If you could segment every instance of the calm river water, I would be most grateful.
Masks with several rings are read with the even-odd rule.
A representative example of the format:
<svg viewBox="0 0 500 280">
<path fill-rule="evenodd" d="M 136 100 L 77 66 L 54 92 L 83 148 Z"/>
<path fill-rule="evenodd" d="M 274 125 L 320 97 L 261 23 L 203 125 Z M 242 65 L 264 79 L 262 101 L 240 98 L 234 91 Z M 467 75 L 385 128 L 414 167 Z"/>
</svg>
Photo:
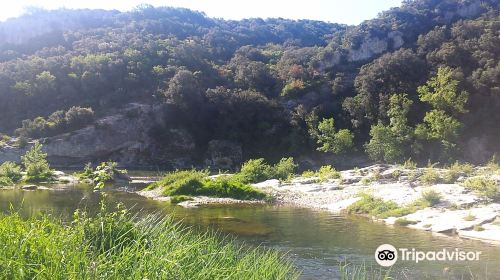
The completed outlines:
<svg viewBox="0 0 500 280">
<path fill-rule="evenodd" d="M 442 236 L 401 227 L 393 227 L 370 221 L 365 218 L 337 215 L 322 211 L 317 211 L 287 206 L 237 206 L 233 205 L 215 206 L 186 209 L 166 203 L 149 200 L 132 193 L 119 191 L 109 191 L 107 198 L 110 202 L 122 202 L 133 211 L 144 213 L 163 213 L 173 215 L 187 225 L 202 229 L 211 228 L 232 236 L 251 245 L 273 248 L 287 253 L 302 273 L 302 279 L 339 279 L 339 264 L 345 262 L 358 265 L 365 265 L 371 271 L 379 272 L 380 268 L 374 260 L 374 251 L 381 244 L 389 243 L 396 247 L 415 248 L 422 251 L 458 248 L 464 250 L 482 251 L 481 261 L 457 262 L 423 262 L 416 264 L 412 262 L 398 262 L 391 270 L 394 279 L 500 279 L 500 246 L 493 246 L 478 241 L 462 240 L 454 237 Z M 48 213 L 64 219 L 69 219 L 76 208 L 85 208 L 91 211 L 97 209 L 101 194 L 93 192 L 91 188 L 83 186 L 75 186 L 67 190 L 42 190 L 32 191 L 10 190 L 0 190 L 0 212 L 17 211 L 26 216 Z"/>
</svg>

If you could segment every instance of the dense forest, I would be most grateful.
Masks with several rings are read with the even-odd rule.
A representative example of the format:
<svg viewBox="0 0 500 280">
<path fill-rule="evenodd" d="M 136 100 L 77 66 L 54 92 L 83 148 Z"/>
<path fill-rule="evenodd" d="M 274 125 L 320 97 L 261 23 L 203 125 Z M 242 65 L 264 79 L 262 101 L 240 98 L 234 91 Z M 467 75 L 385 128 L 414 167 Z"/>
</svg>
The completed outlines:
<svg viewBox="0 0 500 280">
<path fill-rule="evenodd" d="M 241 146 L 245 158 L 265 157 L 269 159 L 317 153 L 326 153 L 344 157 L 350 153 L 363 154 L 376 161 L 399 162 L 407 160 L 450 162 L 458 159 L 475 162 L 486 161 L 500 149 L 500 0 L 406 0 L 403 4 L 357 26 L 350 26 L 310 20 L 264 19 L 248 19 L 237 21 L 209 18 L 202 13 L 184 9 L 142 5 L 129 12 L 93 10 L 34 10 L 22 16 L 0 23 L 0 143 L 15 139 L 20 146 L 29 139 L 50 137 L 80 129 L 132 103 L 155 105 L 163 111 L 163 120 L 149 130 L 149 136 L 161 145 L 171 136 L 171 130 L 182 129 L 192 137 L 198 151 L 206 151 L 211 140 L 226 140 Z"/>
</svg>

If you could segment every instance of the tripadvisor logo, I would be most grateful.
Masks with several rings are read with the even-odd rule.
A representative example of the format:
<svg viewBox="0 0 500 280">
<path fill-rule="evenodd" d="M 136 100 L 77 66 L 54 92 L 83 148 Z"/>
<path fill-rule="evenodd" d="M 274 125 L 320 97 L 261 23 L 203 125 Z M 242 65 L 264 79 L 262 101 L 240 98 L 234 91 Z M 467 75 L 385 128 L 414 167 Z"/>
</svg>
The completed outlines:
<svg viewBox="0 0 500 280">
<path fill-rule="evenodd" d="M 444 249 L 437 251 L 420 251 L 413 248 L 409 249 L 407 248 L 401 248 L 397 249 L 393 246 L 389 244 L 383 244 L 378 247 L 375 252 L 375 259 L 378 264 L 382 266 L 387 267 L 394 265 L 399 258 L 402 261 L 411 261 L 417 263 L 421 261 L 479 261 L 482 251 L 465 251 L 455 248 L 454 250 Z"/>
</svg>

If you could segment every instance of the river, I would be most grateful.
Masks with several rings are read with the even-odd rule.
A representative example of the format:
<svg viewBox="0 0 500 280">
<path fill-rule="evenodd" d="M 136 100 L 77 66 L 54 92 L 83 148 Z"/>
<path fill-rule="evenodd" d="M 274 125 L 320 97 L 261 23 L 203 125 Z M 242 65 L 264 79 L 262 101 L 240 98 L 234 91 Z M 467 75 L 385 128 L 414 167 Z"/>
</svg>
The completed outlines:
<svg viewBox="0 0 500 280">
<path fill-rule="evenodd" d="M 453 250 L 457 249 L 482 252 L 479 261 L 456 261 L 436 262 L 426 261 L 417 263 L 406 261 L 398 261 L 391 269 L 391 275 L 396 279 L 500 279 L 500 246 L 493 246 L 478 241 L 464 240 L 454 237 L 442 236 L 401 227 L 388 226 L 360 217 L 347 216 L 289 206 L 261 205 L 233 205 L 211 206 L 187 209 L 167 203 L 150 200 L 127 191 L 108 191 L 106 198 L 111 203 L 122 202 L 132 211 L 142 213 L 163 213 L 172 215 L 183 223 L 196 229 L 214 229 L 253 246 L 260 246 L 277 249 L 288 254 L 296 266 L 302 273 L 302 279 L 339 279 L 339 264 L 345 262 L 357 265 L 364 265 L 377 274 L 381 269 L 374 260 L 374 251 L 381 244 L 389 243 L 398 248 L 415 248 L 423 251 L 448 249 Z M 11 190 L 0 190 L 0 212 L 16 211 L 27 217 L 44 213 L 68 220 L 77 208 L 95 211 L 98 207 L 102 195 L 83 185 L 77 185 L 65 190 L 39 190 L 33 191 Z"/>
</svg>

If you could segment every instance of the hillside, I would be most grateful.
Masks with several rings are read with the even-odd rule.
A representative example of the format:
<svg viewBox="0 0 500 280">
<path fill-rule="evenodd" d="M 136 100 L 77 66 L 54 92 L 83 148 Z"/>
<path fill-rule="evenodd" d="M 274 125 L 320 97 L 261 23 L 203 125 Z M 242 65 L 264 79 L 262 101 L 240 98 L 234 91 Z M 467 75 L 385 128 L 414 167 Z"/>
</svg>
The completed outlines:
<svg viewBox="0 0 500 280">
<path fill-rule="evenodd" d="M 353 153 L 378 161 L 400 162 L 410 158 L 423 162 L 464 160 L 477 163 L 486 161 L 500 151 L 500 113 L 500 0 L 414 0 L 403 4 L 357 26 L 349 26 L 309 20 L 255 19 L 232 21 L 210 18 L 201 13 L 185 9 L 159 8 L 143 5 L 130 12 L 94 10 L 72 10 L 38 11 L 0 23 L 0 127 L 1 158 L 15 159 L 29 139 L 44 139 L 51 159 L 61 163 L 82 164 L 86 162 L 113 159 L 127 165 L 161 166 L 172 169 L 205 164 L 215 168 L 231 168 L 248 158 L 265 157 L 272 160 L 287 155 L 297 157 L 326 153 L 344 159 Z"/>
</svg>

